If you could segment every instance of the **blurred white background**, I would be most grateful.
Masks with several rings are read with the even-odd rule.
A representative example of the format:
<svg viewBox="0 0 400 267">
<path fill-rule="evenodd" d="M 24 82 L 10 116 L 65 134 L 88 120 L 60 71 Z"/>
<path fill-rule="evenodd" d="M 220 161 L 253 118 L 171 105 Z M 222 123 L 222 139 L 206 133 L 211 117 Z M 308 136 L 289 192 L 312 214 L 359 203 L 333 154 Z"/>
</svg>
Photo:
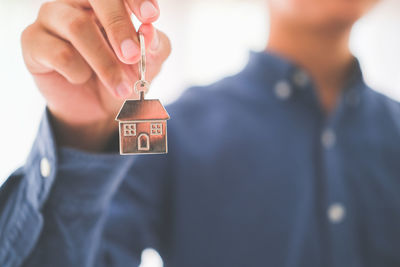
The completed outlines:
<svg viewBox="0 0 400 267">
<path fill-rule="evenodd" d="M 158 97 L 166 104 L 176 99 L 183 90 L 190 85 L 210 83 L 224 76 L 239 71 L 246 63 L 249 50 L 262 50 L 266 45 L 268 33 L 268 12 L 264 0 L 160 0 L 161 16 L 156 26 L 168 34 L 172 43 L 173 50 L 160 75 L 154 82 L 150 92 L 150 97 Z M 0 185 L 14 169 L 23 164 L 35 136 L 40 118 L 45 107 L 45 103 L 36 89 L 30 74 L 26 70 L 22 59 L 19 38 L 24 27 L 33 22 L 42 0 L 0 0 L 0 79 L 1 83 L 0 98 Z M 400 101 L 400 0 L 385 0 L 372 13 L 357 23 L 352 35 L 351 46 L 354 53 L 360 60 L 368 83 L 374 88 Z M 161 262 L 152 251 L 146 251 L 144 266 L 160 266 Z"/>
</svg>

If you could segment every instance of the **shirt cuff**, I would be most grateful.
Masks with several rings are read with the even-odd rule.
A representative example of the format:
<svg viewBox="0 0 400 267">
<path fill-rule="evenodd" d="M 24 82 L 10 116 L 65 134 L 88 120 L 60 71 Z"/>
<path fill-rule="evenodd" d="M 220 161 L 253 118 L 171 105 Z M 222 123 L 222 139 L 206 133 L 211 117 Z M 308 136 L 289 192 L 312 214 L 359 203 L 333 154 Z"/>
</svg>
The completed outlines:
<svg viewBox="0 0 400 267">
<path fill-rule="evenodd" d="M 43 217 L 40 211 L 55 177 L 57 162 L 54 143 L 46 112 L 41 122 L 37 136 L 24 166 L 11 175 L 2 188 L 3 194 L 7 194 L 7 198 L 6 203 L 3 208 L 0 224 L 3 229 L 1 232 L 5 234 L 1 238 L 0 253 L 0 266 L 19 266 L 23 260 L 27 257 L 38 239 L 43 225 Z"/>
<path fill-rule="evenodd" d="M 27 183 L 27 197 L 30 204 L 36 209 L 40 210 L 47 199 L 50 190 L 54 182 L 56 176 L 58 163 L 57 152 L 54 136 L 51 125 L 49 111 L 46 109 L 41 121 L 37 135 L 23 169 L 24 176 L 26 177 Z"/>
<path fill-rule="evenodd" d="M 47 206 L 53 209 L 62 209 L 66 212 L 72 213 L 85 212 L 102 209 L 108 206 L 109 201 L 116 191 L 121 182 L 128 172 L 136 157 L 131 157 L 121 156 L 117 153 L 112 153 L 94 154 L 70 148 L 57 147 L 55 140 L 51 123 L 51 115 L 47 109 L 41 123 L 38 136 L 30 157 L 30 164 L 26 164 L 30 170 L 34 169 L 31 165 L 35 165 L 38 172 L 32 183 L 36 192 L 39 208 L 45 201 Z"/>
<path fill-rule="evenodd" d="M 0 222 L 6 235 L 1 239 L 0 252 L 0 266 L 15 266 L 20 265 L 22 260 L 26 258 L 34 246 L 43 228 L 43 223 L 46 219 L 44 214 L 46 209 L 59 214 L 66 215 L 84 214 L 93 218 L 101 216 L 109 205 L 110 200 L 131 167 L 135 157 L 123 157 L 116 153 L 112 154 L 91 154 L 77 150 L 57 147 L 51 124 L 51 116 L 47 108 L 41 121 L 37 135 L 24 167 L 14 174 L 7 183 L 10 191 L 17 190 L 10 198 L 3 211 L 3 216 Z"/>
</svg>

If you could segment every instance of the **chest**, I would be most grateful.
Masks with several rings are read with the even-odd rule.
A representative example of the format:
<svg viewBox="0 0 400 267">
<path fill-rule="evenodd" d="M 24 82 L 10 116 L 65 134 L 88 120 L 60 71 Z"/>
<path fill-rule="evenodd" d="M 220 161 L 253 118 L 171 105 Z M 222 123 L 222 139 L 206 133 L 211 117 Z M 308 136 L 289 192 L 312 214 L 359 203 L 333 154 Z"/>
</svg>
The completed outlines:
<svg viewBox="0 0 400 267">
<path fill-rule="evenodd" d="M 193 145 L 185 152 L 185 158 L 177 163 L 181 165 L 176 169 L 175 205 L 177 216 L 176 235 L 182 244 L 190 243 L 190 239 L 207 246 L 211 254 L 215 256 L 212 251 L 224 246 L 235 252 L 239 260 L 250 256 L 264 262 L 263 256 L 269 256 L 269 262 L 281 265 L 283 261 L 290 266 L 303 266 L 320 265 L 327 261 L 338 266 L 367 266 L 372 262 L 379 263 L 386 262 L 389 267 L 391 262 L 400 263 L 396 248 L 400 247 L 400 197 L 400 165 L 393 159 L 400 158 L 400 148 L 393 147 L 393 140 L 378 138 L 373 134 L 357 134 L 333 127 L 322 127 L 311 122 L 302 125 L 290 124 L 264 128 L 250 120 L 251 131 L 245 126 L 224 136 L 219 133 L 230 126 L 224 126 L 212 133 L 203 133 L 197 145 Z"/>
</svg>

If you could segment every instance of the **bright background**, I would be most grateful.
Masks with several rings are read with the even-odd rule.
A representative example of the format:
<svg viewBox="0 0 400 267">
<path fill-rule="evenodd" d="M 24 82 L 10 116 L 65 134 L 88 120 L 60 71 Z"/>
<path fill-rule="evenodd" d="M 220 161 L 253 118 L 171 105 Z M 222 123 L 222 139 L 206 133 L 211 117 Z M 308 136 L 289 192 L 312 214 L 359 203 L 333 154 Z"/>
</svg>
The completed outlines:
<svg viewBox="0 0 400 267">
<path fill-rule="evenodd" d="M 166 104 L 177 98 L 182 91 L 190 85 L 210 83 L 226 75 L 235 73 L 243 67 L 247 60 L 249 50 L 262 50 L 267 42 L 268 32 L 268 13 L 265 4 L 266 0 L 160 0 L 161 16 L 156 26 L 168 34 L 172 43 L 173 50 L 161 73 L 153 83 L 150 93 L 150 97 L 158 97 Z M 41 0 L 0 0 L 0 79 L 1 83 L 0 96 L 0 185 L 14 169 L 23 164 L 35 136 L 40 118 L 44 109 L 45 103 L 36 89 L 30 74 L 26 70 L 22 59 L 19 38 L 23 29 L 35 19 Z M 352 34 L 351 45 L 354 54 L 359 57 L 368 83 L 374 88 L 400 101 L 400 0 L 385 0 L 373 12 L 357 23 Z M 154 251 L 148 250 L 145 254 L 143 266 L 161 266 L 161 262 Z"/>
</svg>

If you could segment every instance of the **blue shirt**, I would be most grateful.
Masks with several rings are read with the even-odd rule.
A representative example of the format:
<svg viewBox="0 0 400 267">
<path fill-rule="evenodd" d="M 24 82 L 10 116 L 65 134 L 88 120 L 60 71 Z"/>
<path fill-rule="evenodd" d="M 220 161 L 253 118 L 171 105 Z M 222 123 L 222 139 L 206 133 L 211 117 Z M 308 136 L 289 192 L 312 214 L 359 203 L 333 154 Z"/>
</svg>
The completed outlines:
<svg viewBox="0 0 400 267">
<path fill-rule="evenodd" d="M 13 173 L 0 190 L 0 266 L 134 266 L 139 264 L 141 251 L 149 246 L 158 250 L 166 266 L 181 267 L 228 266 L 279 266 L 400 267 L 400 104 L 370 89 L 364 82 L 357 62 L 333 114 L 327 117 L 320 107 L 312 81 L 305 71 L 286 60 L 268 53 L 252 53 L 248 65 L 239 73 L 209 86 L 191 88 L 167 109 L 171 117 L 168 126 L 169 153 L 165 155 L 121 156 L 116 153 L 92 154 L 55 146 L 49 114 L 45 114 L 35 143 L 24 167 Z"/>
</svg>

